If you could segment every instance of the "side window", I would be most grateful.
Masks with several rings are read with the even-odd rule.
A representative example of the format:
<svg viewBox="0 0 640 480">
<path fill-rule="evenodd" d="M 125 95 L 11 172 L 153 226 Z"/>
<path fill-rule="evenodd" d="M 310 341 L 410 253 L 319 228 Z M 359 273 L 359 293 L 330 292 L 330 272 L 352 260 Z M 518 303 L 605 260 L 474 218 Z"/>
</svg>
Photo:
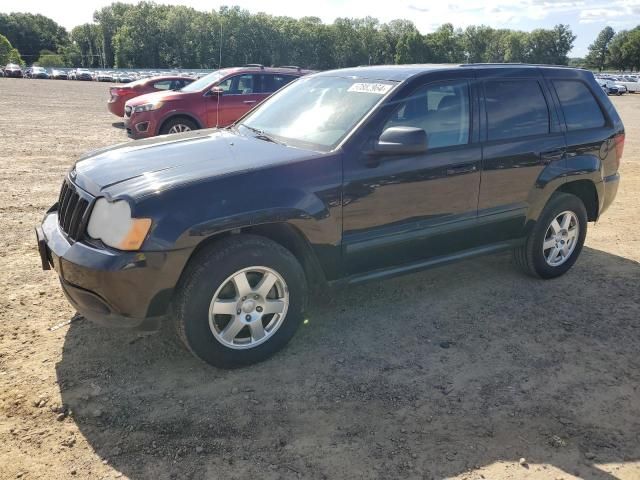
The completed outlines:
<svg viewBox="0 0 640 480">
<path fill-rule="evenodd" d="M 153 87 L 156 89 L 161 90 L 167 90 L 171 89 L 172 81 L 168 80 L 163 80 L 165 81 L 159 81 L 154 83 Z"/>
<path fill-rule="evenodd" d="M 583 83 L 579 81 L 565 80 L 555 80 L 553 84 L 558 95 L 564 115 L 566 124 L 568 130 L 576 130 L 602 127 L 605 123 L 605 119 L 599 106 L 589 88 Z"/>
<path fill-rule="evenodd" d="M 226 93 L 230 95 L 237 95 L 259 93 L 259 86 L 257 80 L 257 75 L 249 74 L 231 76 L 217 85 Z"/>
<path fill-rule="evenodd" d="M 408 126 L 420 128 L 427 132 L 429 148 L 434 148 L 467 144 L 469 140 L 470 121 L 469 94 L 469 88 L 466 81 L 431 84 L 420 87 L 407 99 L 402 102 L 386 123 L 383 129 L 395 126 Z"/>
<path fill-rule="evenodd" d="M 262 93 L 272 93 L 278 90 L 284 86 L 297 78 L 297 77 L 289 75 L 277 74 L 268 74 L 263 76 L 263 88 Z"/>
<path fill-rule="evenodd" d="M 540 86 L 536 80 L 502 80 L 484 82 L 488 129 L 488 140 L 497 140 L 549 133 L 550 124 L 548 107 Z"/>
</svg>

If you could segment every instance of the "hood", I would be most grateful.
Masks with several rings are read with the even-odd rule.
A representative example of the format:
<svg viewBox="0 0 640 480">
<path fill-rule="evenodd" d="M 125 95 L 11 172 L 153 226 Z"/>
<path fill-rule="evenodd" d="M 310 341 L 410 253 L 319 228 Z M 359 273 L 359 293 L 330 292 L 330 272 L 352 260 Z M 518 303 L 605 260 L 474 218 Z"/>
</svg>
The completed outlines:
<svg viewBox="0 0 640 480">
<path fill-rule="evenodd" d="M 167 91 L 161 91 L 144 94 L 136 97 L 128 101 L 127 104 L 131 106 L 135 106 L 142 105 L 148 103 L 152 103 L 159 100 L 166 101 L 174 100 L 178 98 L 188 94 L 189 93 L 178 92 L 180 91 L 165 90 Z"/>
<path fill-rule="evenodd" d="M 286 163 L 299 161 L 319 155 L 319 153 L 281 145 L 233 133 L 227 130 L 210 129 L 133 141 L 91 152 L 80 158 L 70 173 L 71 179 L 81 188 L 94 196 L 119 197 L 135 200 L 191 183 Z"/>
</svg>

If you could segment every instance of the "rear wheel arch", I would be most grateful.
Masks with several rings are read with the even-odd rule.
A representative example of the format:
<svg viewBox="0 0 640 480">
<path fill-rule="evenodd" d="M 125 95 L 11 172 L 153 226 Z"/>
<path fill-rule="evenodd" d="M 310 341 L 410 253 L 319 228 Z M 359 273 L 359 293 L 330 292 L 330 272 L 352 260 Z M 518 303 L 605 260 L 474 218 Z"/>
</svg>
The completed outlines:
<svg viewBox="0 0 640 480">
<path fill-rule="evenodd" d="M 572 194 L 580 199 L 584 205 L 587 212 L 588 221 L 595 221 L 598 219 L 599 211 L 599 202 L 598 193 L 595 184 L 590 180 L 583 179 L 568 182 L 559 187 L 556 191 Z"/>
</svg>

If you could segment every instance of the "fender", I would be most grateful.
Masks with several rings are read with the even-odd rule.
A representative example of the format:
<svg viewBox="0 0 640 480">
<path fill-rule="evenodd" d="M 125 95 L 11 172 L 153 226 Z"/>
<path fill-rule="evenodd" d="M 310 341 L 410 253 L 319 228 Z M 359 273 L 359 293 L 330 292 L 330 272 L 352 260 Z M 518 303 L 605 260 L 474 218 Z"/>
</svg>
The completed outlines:
<svg viewBox="0 0 640 480">
<path fill-rule="evenodd" d="M 564 184 L 579 180 L 588 180 L 592 182 L 596 188 L 601 208 L 602 207 L 603 189 L 602 184 L 603 180 L 602 175 L 602 161 L 598 158 L 592 155 L 575 155 L 569 156 L 559 162 L 553 162 L 543 169 L 529 195 L 529 209 L 527 215 L 527 230 L 533 222 L 537 221 L 544 207 L 554 192 L 561 188 Z"/>
<path fill-rule="evenodd" d="M 341 207 L 341 194 L 342 174 L 340 154 L 330 154 L 304 160 L 212 179 L 159 193 L 142 199 L 135 207 L 141 216 L 150 215 L 155 226 L 143 246 L 146 251 L 194 250 L 202 243 L 220 235 L 272 224 L 287 224 L 299 232 L 316 256 L 327 278 L 336 277 L 340 268 L 342 212 Z M 157 208 L 158 202 L 165 204 L 165 208 Z"/>
</svg>

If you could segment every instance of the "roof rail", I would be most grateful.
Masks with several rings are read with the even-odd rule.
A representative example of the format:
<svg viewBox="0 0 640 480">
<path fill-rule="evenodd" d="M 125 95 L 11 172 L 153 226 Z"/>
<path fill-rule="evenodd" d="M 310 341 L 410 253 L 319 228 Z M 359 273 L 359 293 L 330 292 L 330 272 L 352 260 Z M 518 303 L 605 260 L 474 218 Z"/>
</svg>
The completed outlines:
<svg viewBox="0 0 640 480">
<path fill-rule="evenodd" d="M 264 65 L 256 63 L 253 63 L 249 64 L 245 64 L 244 67 L 253 67 L 263 69 L 265 68 Z"/>
<path fill-rule="evenodd" d="M 290 69 L 294 69 L 299 71 L 303 69 L 299 66 L 293 65 L 283 65 L 285 66 L 280 66 L 276 68 Z"/>
</svg>

